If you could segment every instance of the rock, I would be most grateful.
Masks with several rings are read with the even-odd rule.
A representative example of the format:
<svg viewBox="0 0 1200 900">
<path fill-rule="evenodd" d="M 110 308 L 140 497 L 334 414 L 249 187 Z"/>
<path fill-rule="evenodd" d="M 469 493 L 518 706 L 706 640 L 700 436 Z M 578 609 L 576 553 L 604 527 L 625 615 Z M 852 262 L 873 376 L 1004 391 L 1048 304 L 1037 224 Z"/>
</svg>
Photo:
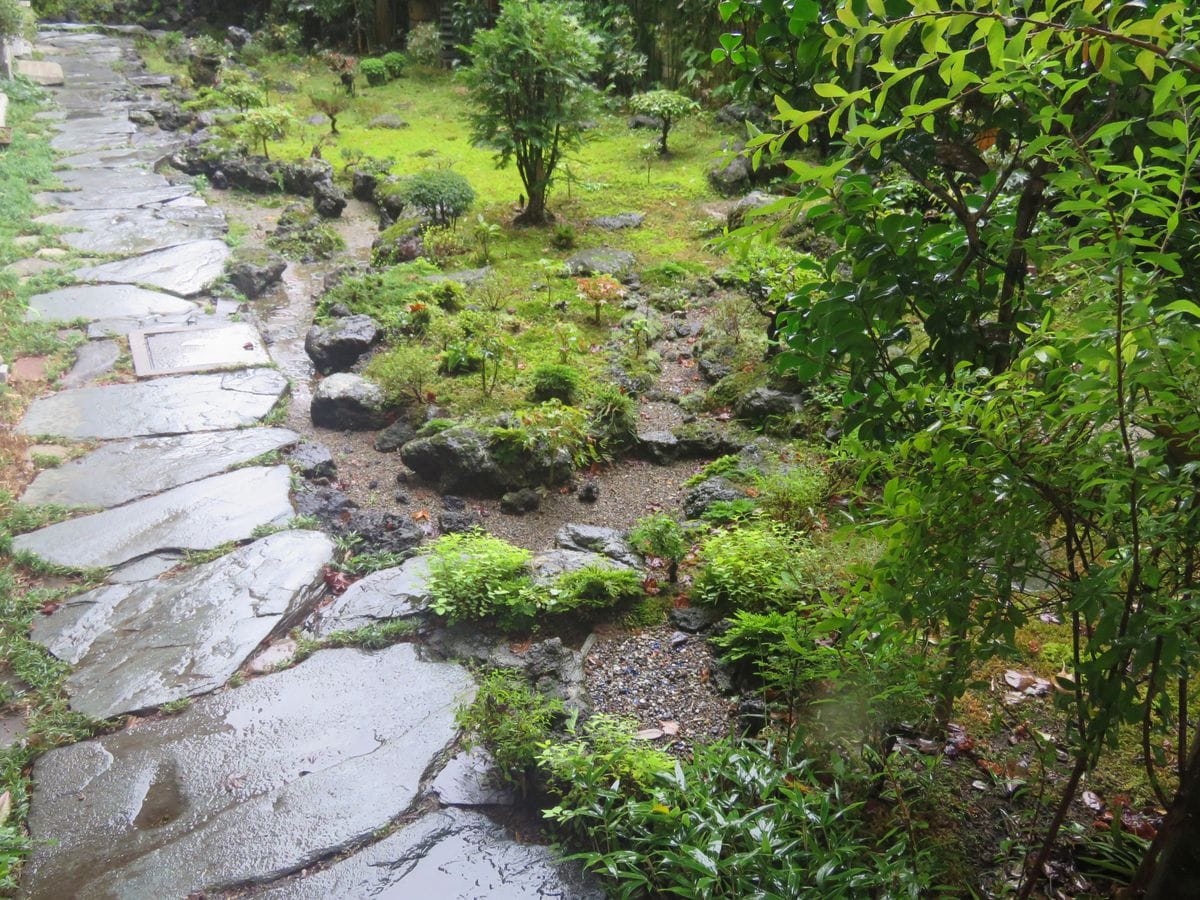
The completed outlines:
<svg viewBox="0 0 1200 900">
<path fill-rule="evenodd" d="M 691 424 L 686 424 L 674 430 L 674 434 L 678 442 L 677 458 L 709 459 L 724 455 L 739 453 L 743 448 L 743 443 L 732 436 L 728 430 L 710 422 L 699 422 Z"/>
<path fill-rule="evenodd" d="M 379 433 L 376 437 L 373 445 L 375 450 L 382 453 L 394 452 L 398 450 L 416 436 L 416 431 L 406 419 L 401 418 Z"/>
<path fill-rule="evenodd" d="M 78 439 L 114 439 L 235 429 L 254 424 L 269 413 L 288 388 L 286 377 L 274 369 L 253 369 L 236 372 L 192 375 L 163 378 L 143 382 L 89 387 L 64 391 L 32 402 L 18 429 L 24 434 L 47 435 Z"/>
<path fill-rule="evenodd" d="M 630 212 L 607 216 L 603 216 L 591 219 L 588 223 L 603 230 L 620 230 L 640 227 L 645 219 L 645 214 L 638 212 Z"/>
<path fill-rule="evenodd" d="M 723 196 L 734 197 L 742 195 L 751 189 L 754 172 L 750 158 L 743 154 L 739 153 L 725 162 L 719 163 L 708 172 L 708 180 L 713 189 Z"/>
<path fill-rule="evenodd" d="M 334 544 L 320 532 L 292 531 L 272 535 L 221 558 L 166 579 L 106 586 L 71 598 L 51 616 L 37 619 L 31 637 L 73 667 L 65 685 L 74 710 L 101 719 L 150 708 L 214 690 L 224 684 L 268 635 L 297 625 L 325 589 L 322 569 L 333 558 Z"/>
<path fill-rule="evenodd" d="M 735 346 L 731 343 L 722 342 L 711 346 L 706 345 L 700 352 L 698 359 L 698 368 L 705 379 L 710 383 L 715 384 L 732 373 L 736 350 Z"/>
<path fill-rule="evenodd" d="M 113 255 L 125 257 L 161 250 L 193 241 L 223 238 L 228 229 L 223 212 L 205 205 L 201 201 L 200 205 L 176 206 L 169 204 L 154 204 L 144 207 L 113 209 L 69 209 L 40 216 L 35 219 L 36 223 L 68 229 L 58 237 L 68 247 L 88 255 Z M 190 201 L 199 199 L 187 196 L 177 199 Z"/>
<path fill-rule="evenodd" d="M 27 321 L 69 322 L 78 319 L 86 319 L 96 323 L 106 332 L 124 334 L 130 331 L 161 324 L 166 325 L 183 324 L 189 316 L 198 314 L 198 307 L 195 303 L 167 294 L 127 285 L 75 285 L 30 297 L 25 317 Z"/>
<path fill-rule="evenodd" d="M 594 503 L 599 499 L 601 491 L 600 486 L 597 482 L 589 480 L 584 482 L 577 491 L 577 497 L 580 502 L 587 503 Z"/>
<path fill-rule="evenodd" d="M 770 123 L 770 118 L 767 112 L 755 106 L 734 103 L 730 103 L 718 110 L 715 117 L 718 122 L 735 127 L 743 127 L 747 121 L 762 129 L 766 128 Z"/>
<path fill-rule="evenodd" d="M 479 813 L 451 808 L 430 813 L 395 833 L 322 871 L 281 884 L 261 895 L 262 900 L 323 900 L 330 897 L 426 897 L 463 898 L 502 897 L 506 900 L 540 900 L 547 897 L 562 900 L 601 900 L 605 894 L 572 864 L 559 863 L 548 847 L 513 841 L 500 826 Z"/>
<path fill-rule="evenodd" d="M 599 553 L 631 568 L 639 568 L 642 564 L 642 560 L 620 532 L 615 529 L 585 524 L 569 523 L 560 528 L 555 537 L 555 545 L 564 549 Z"/>
<path fill-rule="evenodd" d="M 313 208 L 321 218 L 339 218 L 349 202 L 345 193 L 330 180 L 318 182 L 312 187 Z"/>
<path fill-rule="evenodd" d="M 569 274 L 574 277 L 587 277 L 599 275 L 608 275 L 619 278 L 630 275 L 636 262 L 634 255 L 628 251 L 604 247 L 576 252 L 564 262 Z"/>
<path fill-rule="evenodd" d="M 382 428 L 386 424 L 387 416 L 384 410 L 384 395 L 378 386 L 357 375 L 338 373 L 324 378 L 317 386 L 311 403 L 310 412 L 313 423 L 319 427 L 341 430 L 374 430 Z"/>
<path fill-rule="evenodd" d="M 429 787 L 443 805 L 456 807 L 513 806 L 517 801 L 516 793 L 510 786 L 498 784 L 494 773 L 495 764 L 490 754 L 483 747 L 455 754 Z"/>
<path fill-rule="evenodd" d="M 251 42 L 253 38 L 252 34 L 247 29 L 232 25 L 226 29 L 226 41 L 236 49 L 241 49 Z"/>
<path fill-rule="evenodd" d="M 590 566 L 596 566 L 609 569 L 620 569 L 629 567 L 598 553 L 559 548 L 545 551 L 533 556 L 528 565 L 535 583 L 544 586 L 553 584 L 561 575 Z"/>
<path fill-rule="evenodd" d="M 438 516 L 438 528 L 443 533 L 457 533 L 471 530 L 481 526 L 481 519 L 476 511 L 465 508 L 459 509 L 451 509 L 445 510 Z"/>
<path fill-rule="evenodd" d="M 472 680 L 460 666 L 420 661 L 414 647 L 402 644 L 374 653 L 353 649 L 325 650 L 294 667 L 202 699 L 180 714 L 46 753 L 37 760 L 30 827 L 36 845 L 25 871 L 25 890 L 34 897 L 183 896 L 276 879 L 327 858 L 368 837 L 406 812 L 417 798 L 422 775 L 455 734 L 454 709 L 473 695 Z"/>
<path fill-rule="evenodd" d="M 376 321 L 368 315 L 359 314 L 340 318 L 328 326 L 312 325 L 305 338 L 305 349 L 318 371 L 326 374 L 346 371 L 379 340 L 381 333 Z"/>
<path fill-rule="evenodd" d="M 303 476 L 310 479 L 331 479 L 336 477 L 336 465 L 331 451 L 325 445 L 315 442 L 304 442 L 295 447 L 288 456 L 294 468 Z"/>
<path fill-rule="evenodd" d="M 122 507 L 71 519 L 14 538 L 13 550 L 30 553 L 47 562 L 75 568 L 111 567 L 163 549 L 209 550 L 229 541 L 247 540 L 258 526 L 283 524 L 293 515 L 289 497 L 289 469 L 285 466 L 247 468 L 184 485 Z"/>
<path fill-rule="evenodd" d="M 641 114 L 633 115 L 627 122 L 629 129 L 648 129 L 662 132 L 661 131 L 663 123 L 661 119 L 652 116 Z"/>
<path fill-rule="evenodd" d="M 389 228 L 372 243 L 372 259 L 379 265 L 395 265 L 415 260 L 424 253 L 424 244 L 420 231 L 414 232 L 410 230 L 398 229 L 394 231 Z"/>
<path fill-rule="evenodd" d="M 668 619 L 671 624 L 682 631 L 692 634 L 703 632 L 712 626 L 720 619 L 720 615 L 712 610 L 701 607 L 672 608 L 668 614 Z"/>
<path fill-rule="evenodd" d="M 509 446 L 494 446 L 490 437 L 480 430 L 469 426 L 454 426 L 431 436 L 415 438 L 400 449 L 401 459 L 421 477 L 437 484 L 442 492 L 462 492 L 474 495 L 497 496 L 524 488 L 558 484 L 568 479 L 573 469 L 569 456 L 541 444 L 514 454 Z"/>
<path fill-rule="evenodd" d="M 176 104 L 170 103 L 160 103 L 148 107 L 147 111 L 154 119 L 160 128 L 167 131 L 178 131 L 192 126 L 195 121 L 195 114 L 182 108 Z"/>
<path fill-rule="evenodd" d="M 65 82 L 64 70 L 59 63 L 47 61 L 38 61 L 27 59 L 17 59 L 13 67 L 16 74 L 23 76 L 39 86 L 62 86 Z"/>
<path fill-rule="evenodd" d="M 59 385 L 65 388 L 82 387 L 100 376 L 112 371 L 122 352 L 120 344 L 114 340 L 96 340 L 82 344 L 75 350 L 75 361 L 69 371 L 59 379 Z"/>
<path fill-rule="evenodd" d="M 409 123 L 405 121 L 397 115 L 390 113 L 385 113 L 371 119 L 368 125 L 369 128 L 395 130 L 409 127 Z"/>
<path fill-rule="evenodd" d="M 162 438 L 144 438 L 105 445 L 78 459 L 40 472 L 21 498 L 23 504 L 51 504 L 108 508 L 218 474 L 269 452 L 290 445 L 299 439 L 293 431 L 276 428 L 258 428 L 182 435 Z"/>
<path fill-rule="evenodd" d="M 227 264 L 226 279 L 246 297 L 252 299 L 259 297 L 280 280 L 288 262 L 279 254 L 269 250 L 258 248 L 247 249 L 243 248 L 234 252 L 233 256 Z"/>
<path fill-rule="evenodd" d="M 739 398 L 734 405 L 734 414 L 741 420 L 758 425 L 770 418 L 779 418 L 802 412 L 803 402 L 800 396 L 765 387 L 756 387 Z"/>
<path fill-rule="evenodd" d="M 690 518 L 700 518 L 715 502 L 728 502 L 744 498 L 748 496 L 744 490 L 723 477 L 719 476 L 707 479 L 689 490 L 683 502 L 684 512 Z"/>
<path fill-rule="evenodd" d="M 427 557 L 417 556 L 408 560 L 398 567 L 375 572 L 354 583 L 328 607 L 318 614 L 311 629 L 312 635 L 322 638 L 336 631 L 350 631 L 391 620 L 409 618 L 422 613 L 431 600 L 428 588 L 429 568 Z"/>
<path fill-rule="evenodd" d="M 675 460 L 679 451 L 679 441 L 673 433 L 667 430 L 651 430 L 647 431 L 639 431 L 636 436 L 635 449 L 638 455 L 658 465 L 665 465 Z"/>
<path fill-rule="evenodd" d="M 500 508 L 502 512 L 513 515 L 522 515 L 537 510 L 541 504 L 541 496 L 539 492 L 531 488 L 524 488 L 517 491 L 506 493 L 500 498 Z"/>
<path fill-rule="evenodd" d="M 296 512 L 298 516 L 314 517 L 333 530 L 339 530 L 359 506 L 346 494 L 337 488 L 326 486 L 309 486 L 305 489 L 297 491 L 295 495 Z"/>
<path fill-rule="evenodd" d="M 223 274 L 225 263 L 230 253 L 228 245 L 219 240 L 198 240 L 122 260 L 78 269 L 74 274 L 79 280 L 109 283 L 147 285 L 184 297 L 190 297 L 201 293 L 209 287 Z"/>
<path fill-rule="evenodd" d="M 754 211 L 768 206 L 782 198 L 759 191 L 753 191 L 740 199 L 731 206 L 727 214 L 726 225 L 731 231 L 745 224 L 748 214 Z"/>
<path fill-rule="evenodd" d="M 408 517 L 377 510 L 358 510 L 349 514 L 344 523 L 338 530 L 347 534 L 354 533 L 361 539 L 358 548 L 359 552 L 373 552 L 402 553 L 418 546 L 425 536 L 425 532 Z"/>
</svg>

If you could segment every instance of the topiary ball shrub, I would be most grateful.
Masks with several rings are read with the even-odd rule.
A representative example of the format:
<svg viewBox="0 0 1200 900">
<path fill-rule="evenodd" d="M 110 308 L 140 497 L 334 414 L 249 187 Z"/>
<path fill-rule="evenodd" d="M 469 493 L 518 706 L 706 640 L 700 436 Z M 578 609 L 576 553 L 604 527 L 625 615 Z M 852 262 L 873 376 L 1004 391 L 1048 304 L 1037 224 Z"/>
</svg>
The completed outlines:
<svg viewBox="0 0 1200 900">
<path fill-rule="evenodd" d="M 388 69 L 383 60 L 375 58 L 367 58 L 360 62 L 360 72 L 367 80 L 369 86 L 381 86 L 387 83 L 389 79 Z"/>
<path fill-rule="evenodd" d="M 581 379 L 578 371 L 570 366 L 558 364 L 546 364 L 538 367 L 532 372 L 530 397 L 531 401 L 540 403 L 556 399 L 567 405 L 574 405 L 579 393 Z"/>
<path fill-rule="evenodd" d="M 466 177 L 449 169 L 431 169 L 410 176 L 399 181 L 390 192 L 405 205 L 427 215 L 435 226 L 453 226 L 461 216 L 467 212 L 476 199 L 476 194 Z"/>
<path fill-rule="evenodd" d="M 382 57 L 382 61 L 387 70 L 388 78 L 393 79 L 401 78 L 408 63 L 407 57 L 402 53 L 393 51 L 386 54 Z"/>
</svg>

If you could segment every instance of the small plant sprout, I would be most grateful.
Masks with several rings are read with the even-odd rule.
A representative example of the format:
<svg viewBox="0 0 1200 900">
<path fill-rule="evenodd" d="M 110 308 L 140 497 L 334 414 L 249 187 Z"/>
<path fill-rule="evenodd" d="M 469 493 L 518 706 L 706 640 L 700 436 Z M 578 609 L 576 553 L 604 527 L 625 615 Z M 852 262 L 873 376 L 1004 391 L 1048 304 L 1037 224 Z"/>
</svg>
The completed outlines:
<svg viewBox="0 0 1200 900">
<path fill-rule="evenodd" d="M 473 229 L 475 238 L 479 246 L 480 259 L 483 264 L 491 264 L 491 249 L 492 243 L 501 237 L 501 227 L 497 224 L 488 222 L 482 214 L 478 214 Z"/>
<path fill-rule="evenodd" d="M 658 148 L 659 155 L 664 156 L 668 155 L 668 134 L 673 124 L 681 118 L 699 109 L 699 105 L 694 101 L 676 92 L 667 90 L 656 90 L 636 95 L 630 99 L 630 108 L 635 112 L 655 118 L 662 124 Z"/>
<path fill-rule="evenodd" d="M 620 300 L 626 295 L 626 291 L 618 281 L 608 274 L 594 277 L 577 279 L 578 293 L 579 298 L 592 305 L 594 312 L 595 324 L 600 326 L 602 311 L 605 305 L 613 304 Z"/>
</svg>

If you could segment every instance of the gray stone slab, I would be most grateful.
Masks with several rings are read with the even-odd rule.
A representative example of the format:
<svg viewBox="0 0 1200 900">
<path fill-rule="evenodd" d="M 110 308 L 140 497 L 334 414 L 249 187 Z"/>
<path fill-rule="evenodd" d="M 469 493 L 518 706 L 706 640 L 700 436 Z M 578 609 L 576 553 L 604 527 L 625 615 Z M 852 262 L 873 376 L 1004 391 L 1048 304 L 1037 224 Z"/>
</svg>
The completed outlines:
<svg viewBox="0 0 1200 900">
<path fill-rule="evenodd" d="M 128 189 L 116 190 L 110 185 L 108 189 L 100 191 L 87 190 L 46 192 L 36 196 L 35 200 L 42 205 L 52 205 L 70 209 L 98 211 L 128 210 L 159 205 L 190 195 L 194 189 L 187 185 L 168 185 L 139 189 L 132 185 Z M 124 177 L 115 184 L 124 183 Z M 110 173 L 108 179 L 113 181 Z"/>
<path fill-rule="evenodd" d="M 27 321 L 47 321 L 66 322 L 83 319 L 95 322 L 103 320 L 122 320 L 139 321 L 164 317 L 185 317 L 198 313 L 199 307 L 194 303 L 172 295 L 127 285 L 82 285 L 63 288 L 31 297 L 26 315 Z"/>
<path fill-rule="evenodd" d="M 429 815 L 321 872 L 279 885 L 261 895 L 262 900 L 327 900 L 331 898 L 394 898 L 398 900 L 480 900 L 487 897 L 508 900 L 599 900 L 606 895 L 581 875 L 576 866 L 558 863 L 549 847 L 517 843 L 498 825 L 479 813 L 449 808 Z"/>
<path fill-rule="evenodd" d="M 86 281 L 148 285 L 185 297 L 196 296 L 222 276 L 226 260 L 230 253 L 229 247 L 222 241 L 212 239 L 195 241 L 147 253 L 127 259 L 79 269 L 74 273 L 77 278 Z"/>
<path fill-rule="evenodd" d="M 494 761 L 484 748 L 477 748 L 470 751 L 462 751 L 451 759 L 430 785 L 430 789 L 443 805 L 469 807 L 514 805 L 517 799 L 515 791 L 510 787 L 498 783 L 494 776 Z"/>
<path fill-rule="evenodd" d="M 313 531 L 289 531 L 271 535 L 213 561 L 167 578 L 130 584 L 111 584 L 72 598 L 50 616 L 36 620 L 30 637 L 73 667 L 65 685 L 73 709 L 98 719 L 148 709 L 220 688 L 270 634 L 298 623 L 325 590 L 323 567 L 331 561 L 335 546 L 325 534 Z"/>
<path fill-rule="evenodd" d="M 238 372 L 180 376 L 130 384 L 117 384 L 64 391 L 32 402 L 18 428 L 21 433 L 80 439 L 122 439 L 145 436 L 161 436 L 242 428 L 256 423 L 269 413 L 287 390 L 287 379 L 274 369 L 251 369 Z"/>
<path fill-rule="evenodd" d="M 80 458 L 55 468 L 42 470 L 20 499 L 25 504 L 52 504 L 108 508 L 218 474 L 267 453 L 291 445 L 300 439 L 295 432 L 278 428 L 251 428 L 231 431 L 210 432 L 162 438 L 145 438 L 108 444 Z"/>
<path fill-rule="evenodd" d="M 58 163 L 71 169 L 92 168 L 107 169 L 152 168 L 164 154 L 160 151 L 150 148 L 133 148 L 126 147 L 117 149 L 87 151 L 60 158 Z"/>
<path fill-rule="evenodd" d="M 110 572 L 108 578 L 108 582 L 126 584 L 147 581 L 157 578 L 182 564 L 186 558 L 183 553 L 163 552 L 146 556 L 117 568 Z"/>
<path fill-rule="evenodd" d="M 128 210 L 88 210 L 78 209 L 45 215 L 36 219 L 37 223 L 69 229 L 58 236 L 62 243 L 79 251 L 94 254 L 134 255 L 198 240 L 219 238 L 228 231 L 223 215 L 217 210 L 204 206 L 205 215 L 169 205 Z"/>
<path fill-rule="evenodd" d="M 81 387 L 98 377 L 112 370 L 122 350 L 117 342 L 112 340 L 96 340 L 82 344 L 76 351 L 76 360 L 69 372 L 62 377 L 59 382 L 63 387 L 70 388 Z"/>
<path fill-rule="evenodd" d="M 50 563 L 80 568 L 111 567 L 163 550 L 210 550 L 228 542 L 248 539 L 259 526 L 286 523 L 294 513 L 289 499 L 290 471 L 287 466 L 245 468 L 182 486 L 118 508 L 61 522 L 14 538 L 13 551 L 30 553 Z"/>
<path fill-rule="evenodd" d="M 311 630 L 314 635 L 322 637 L 336 631 L 353 630 L 389 620 L 410 617 L 423 611 L 431 599 L 428 589 L 429 567 L 427 558 L 418 556 L 408 560 L 398 567 L 375 572 L 354 583 L 327 608 L 321 612 Z"/>
<path fill-rule="evenodd" d="M 118 147 L 128 147 L 131 135 L 136 131 L 136 127 L 132 122 L 105 118 L 87 118 L 85 119 L 69 119 L 60 124 L 61 131 L 51 139 L 51 148 L 67 154 Z"/>
<path fill-rule="evenodd" d="M 62 66 L 55 62 L 20 59 L 15 62 L 14 69 L 16 73 L 25 77 L 37 84 L 44 86 L 60 86 L 64 84 L 64 72 Z"/>
<path fill-rule="evenodd" d="M 472 682 L 461 666 L 419 661 L 415 647 L 404 644 L 374 653 L 351 649 L 321 651 L 297 666 L 199 700 L 181 714 L 43 754 L 36 763 L 30 826 L 35 849 L 25 869 L 24 891 L 32 898 L 177 897 L 279 878 L 364 839 L 412 806 L 423 772 L 454 735 L 453 708 L 472 694 Z"/>
<path fill-rule="evenodd" d="M 179 327 L 137 331 L 129 334 L 130 347 L 136 374 L 143 377 L 220 369 L 247 368 L 271 363 L 271 359 L 261 335 L 255 327 L 247 323 L 233 323 L 214 327 Z"/>
</svg>

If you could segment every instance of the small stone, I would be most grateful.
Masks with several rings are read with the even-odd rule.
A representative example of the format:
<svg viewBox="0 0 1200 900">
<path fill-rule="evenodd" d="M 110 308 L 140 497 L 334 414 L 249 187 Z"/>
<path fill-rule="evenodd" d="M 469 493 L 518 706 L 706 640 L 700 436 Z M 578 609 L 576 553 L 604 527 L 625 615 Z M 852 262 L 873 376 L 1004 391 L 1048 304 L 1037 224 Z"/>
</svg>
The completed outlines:
<svg viewBox="0 0 1200 900">
<path fill-rule="evenodd" d="M 345 373 L 337 373 L 324 378 L 318 385 L 311 402 L 310 413 L 313 423 L 320 427 L 342 430 L 372 430 L 382 428 L 386 423 L 385 402 L 382 390 L 376 385 L 359 376 Z"/>
<path fill-rule="evenodd" d="M 675 631 L 670 638 L 670 642 L 672 649 L 678 649 L 686 645 L 689 639 L 689 636 L 680 631 Z"/>
<path fill-rule="evenodd" d="M 312 479 L 323 478 L 331 479 L 336 476 L 336 465 L 331 451 L 322 444 L 314 442 L 306 442 L 299 445 L 291 452 L 290 457 L 292 464 L 304 477 Z"/>
<path fill-rule="evenodd" d="M 417 432 L 406 419 L 401 418 L 378 434 L 375 439 L 373 446 L 376 451 L 383 453 L 395 452 L 402 446 L 415 438 Z"/>
<path fill-rule="evenodd" d="M 395 114 L 386 113 L 373 118 L 368 125 L 369 128 L 396 130 L 410 127 L 408 123 Z"/>
<path fill-rule="evenodd" d="M 685 607 L 672 609 L 668 614 L 668 618 L 671 624 L 683 632 L 694 634 L 701 632 L 712 626 L 719 618 L 718 614 L 708 609 L 700 607 Z"/>
<path fill-rule="evenodd" d="M 541 503 L 541 496 L 539 492 L 530 488 L 525 488 L 517 491 L 506 493 L 500 498 L 500 511 L 513 515 L 523 515 L 539 508 Z"/>
<path fill-rule="evenodd" d="M 580 502 L 587 503 L 594 503 L 600 498 L 600 487 L 597 482 L 589 480 L 583 483 L 577 492 L 577 497 Z"/>
</svg>

